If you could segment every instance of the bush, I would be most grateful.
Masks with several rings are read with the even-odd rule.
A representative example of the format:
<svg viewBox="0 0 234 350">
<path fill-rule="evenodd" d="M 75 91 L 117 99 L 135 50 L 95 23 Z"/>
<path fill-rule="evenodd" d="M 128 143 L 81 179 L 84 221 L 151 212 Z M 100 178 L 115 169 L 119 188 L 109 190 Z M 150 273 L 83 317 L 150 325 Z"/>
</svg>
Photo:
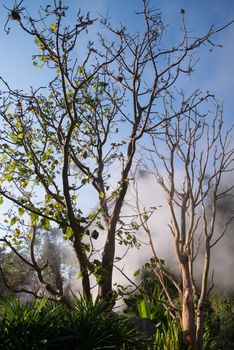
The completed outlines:
<svg viewBox="0 0 234 350">
<path fill-rule="evenodd" d="M 153 337 L 153 349 L 158 350 L 166 349 L 175 350 L 181 350 L 185 349 L 183 341 L 183 336 L 179 321 L 173 319 L 169 312 L 165 310 L 163 304 L 167 301 L 161 294 L 161 288 L 157 284 L 150 296 L 143 294 L 135 295 L 133 300 L 135 304 L 136 314 L 139 317 L 151 320 L 154 324 L 156 329 L 155 334 Z M 133 304 L 129 303 L 131 306 L 131 311 L 132 309 Z"/>
<path fill-rule="evenodd" d="M 68 308 L 63 305 L 50 302 L 44 299 L 22 305 L 16 298 L 4 299 L 0 300 L 0 339 L 1 349 L 22 349 L 26 350 L 47 349 L 75 349 L 79 350 L 118 349 L 137 349 L 142 350 L 147 348 L 149 344 L 149 340 L 146 336 L 135 329 L 126 317 L 113 313 L 112 309 L 113 304 L 98 300 L 94 301 L 75 297 L 70 308 Z"/>
<path fill-rule="evenodd" d="M 62 305 L 57 305 L 48 302 L 44 299 L 39 300 L 24 304 L 21 304 L 19 300 L 14 297 L 4 298 L 0 301 L 0 339 L 1 349 L 15 349 L 13 350 L 22 349 L 26 350 L 43 349 L 47 349 L 47 344 L 52 335 L 56 324 L 59 319 L 62 312 Z"/>
<path fill-rule="evenodd" d="M 203 340 L 204 346 L 204 350 L 232 350 L 234 342 L 234 297 L 226 297 L 217 295 L 213 295 L 211 298 L 209 303 L 205 321 L 205 331 Z"/>
</svg>

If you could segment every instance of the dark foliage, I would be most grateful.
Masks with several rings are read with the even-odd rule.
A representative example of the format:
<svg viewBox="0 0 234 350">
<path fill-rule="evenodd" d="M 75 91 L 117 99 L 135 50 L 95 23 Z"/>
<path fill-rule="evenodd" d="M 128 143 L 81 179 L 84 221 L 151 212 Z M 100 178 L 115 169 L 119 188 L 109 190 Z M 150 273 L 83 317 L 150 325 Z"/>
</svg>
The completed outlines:
<svg viewBox="0 0 234 350">
<path fill-rule="evenodd" d="M 204 344 L 204 350 L 232 350 L 234 347 L 234 297 L 232 296 L 227 297 L 217 295 L 213 295 L 208 306 L 205 325 Z"/>
<path fill-rule="evenodd" d="M 113 305 L 98 300 L 94 302 L 88 301 L 83 298 L 74 297 L 73 304 L 69 309 L 63 305 L 48 301 L 44 299 L 22 305 L 16 298 L 5 298 L 0 301 L 0 349 L 22 349 L 26 350 L 47 349 L 75 349 L 79 350 L 118 349 L 147 349 L 149 342 L 146 336 L 138 331 L 132 326 L 128 319 L 113 312 L 112 309 Z"/>
</svg>

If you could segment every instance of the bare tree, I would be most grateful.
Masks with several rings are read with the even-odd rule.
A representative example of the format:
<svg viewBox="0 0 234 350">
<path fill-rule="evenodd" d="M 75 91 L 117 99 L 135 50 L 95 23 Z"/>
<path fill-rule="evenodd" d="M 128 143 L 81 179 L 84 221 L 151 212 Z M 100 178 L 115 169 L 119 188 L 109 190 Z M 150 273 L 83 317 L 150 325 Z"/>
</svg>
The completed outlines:
<svg viewBox="0 0 234 350">
<path fill-rule="evenodd" d="M 101 18 L 101 24 L 108 33 L 108 38 L 98 32 L 99 44 L 89 41 L 88 31 L 90 27 L 98 24 L 98 22 L 78 12 L 75 23 L 67 25 L 65 19 L 68 8 L 62 4 L 62 0 L 57 0 L 50 6 L 40 10 L 38 18 L 33 19 L 21 5 L 22 1 L 10 10 L 6 28 L 7 33 L 10 20 L 15 21 L 24 32 L 34 39 L 38 51 L 33 58 L 33 63 L 38 69 L 44 68 L 50 79 L 46 88 L 32 88 L 28 94 L 13 88 L 1 77 L 1 81 L 7 90 L 1 93 L 1 130 L 0 148 L 1 164 L 0 169 L 1 181 L 0 194 L 15 205 L 9 215 L 9 232 L 14 236 L 14 225 L 18 231 L 28 217 L 30 226 L 38 225 L 46 228 L 51 224 L 57 225 L 62 229 L 66 239 L 71 240 L 80 265 L 84 293 L 89 297 L 91 289 L 90 275 L 94 276 L 99 286 L 99 295 L 105 298 L 112 291 L 112 276 L 116 247 L 116 237 L 121 212 L 130 183 L 130 174 L 139 141 L 149 132 L 156 131 L 159 127 L 177 116 L 177 112 L 169 116 L 161 117 L 160 111 L 166 97 L 170 98 L 170 91 L 176 84 L 180 75 L 190 75 L 196 63 L 191 54 L 204 44 L 215 46 L 211 39 L 216 32 L 212 27 L 200 38 L 189 37 L 184 23 L 184 11 L 181 12 L 183 28 L 181 41 L 169 49 L 162 44 L 164 27 L 159 13 L 151 8 L 148 1 L 142 0 L 143 10 L 136 15 L 144 27 L 141 32 L 129 33 L 125 26 L 115 29 L 105 18 Z M 90 186 L 94 189 L 98 205 L 96 210 L 87 216 L 83 215 L 78 197 L 82 191 L 88 197 Z M 194 106 L 203 103 L 209 94 L 194 99 Z M 187 113 L 193 108 L 193 104 L 183 106 L 183 112 Z M 104 242 L 102 247 L 95 245 L 100 239 Z"/>
<path fill-rule="evenodd" d="M 181 304 L 179 315 L 186 343 L 194 349 L 202 349 L 202 341 L 204 329 L 204 321 L 207 299 L 213 286 L 213 275 L 210 270 L 210 266 L 212 248 L 217 245 L 226 232 L 229 224 L 234 217 L 233 215 L 226 217 L 221 226 L 218 224 L 217 207 L 220 201 L 232 194 L 233 184 L 223 187 L 223 179 L 226 173 L 233 171 L 234 151 L 231 141 L 232 129 L 225 132 L 223 124 L 222 107 L 213 100 L 213 116 L 211 111 L 206 114 L 196 108 L 192 108 L 189 113 L 184 113 L 183 108 L 174 120 L 165 122 L 160 133 L 152 135 L 152 146 L 147 149 L 150 155 L 145 165 L 147 171 L 152 174 L 166 195 L 168 207 L 168 227 L 172 235 L 172 241 L 178 264 L 177 273 L 173 274 L 166 266 L 155 246 L 152 225 L 141 215 L 141 224 L 148 236 L 153 255 L 151 262 L 156 275 L 172 308 L 177 309 L 167 287 L 166 277 L 176 286 Z M 173 108 L 173 103 L 164 107 L 169 114 Z M 138 208 L 140 211 L 141 205 L 138 197 Z M 200 269 L 200 273 L 194 272 Z"/>
</svg>

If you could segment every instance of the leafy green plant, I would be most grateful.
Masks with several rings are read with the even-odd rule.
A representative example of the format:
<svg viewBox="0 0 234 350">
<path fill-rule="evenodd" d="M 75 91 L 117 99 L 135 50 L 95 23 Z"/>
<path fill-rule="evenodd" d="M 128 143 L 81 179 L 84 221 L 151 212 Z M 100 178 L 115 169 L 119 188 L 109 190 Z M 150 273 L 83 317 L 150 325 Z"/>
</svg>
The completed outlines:
<svg viewBox="0 0 234 350">
<path fill-rule="evenodd" d="M 234 297 L 226 297 L 218 295 L 212 295 L 208 304 L 206 315 L 205 324 L 205 330 L 204 334 L 203 341 L 204 350 L 229 350 L 233 349 L 234 339 Z"/>
<path fill-rule="evenodd" d="M 154 334 L 153 339 L 153 349 L 160 350 L 182 350 L 185 348 L 183 342 L 183 336 L 181 328 L 178 320 L 172 318 L 169 312 L 165 310 L 163 303 L 167 302 L 162 295 L 160 286 L 156 285 L 153 291 L 150 296 L 145 293 L 138 296 L 138 301 L 136 305 L 137 312 L 137 316 L 151 320 L 154 324 L 156 328 L 155 336 Z"/>
<path fill-rule="evenodd" d="M 72 307 L 70 312 L 66 314 L 67 319 L 65 321 L 60 327 L 56 339 L 53 344 L 53 347 L 57 349 L 65 349 L 63 348 L 88 350 L 92 349 L 96 350 L 101 349 L 147 349 L 148 341 L 147 337 L 142 334 L 132 327 L 128 319 L 113 312 L 113 304 L 97 299 L 94 303 L 91 299 L 79 298 L 74 296 Z"/>
<path fill-rule="evenodd" d="M 95 350 L 102 349 L 140 350 L 147 349 L 149 344 L 149 338 L 135 329 L 126 317 L 117 314 L 113 312 L 113 304 L 100 300 L 93 301 L 80 297 L 74 297 L 70 307 L 43 299 L 23 304 L 14 297 L 8 299 L 4 298 L 0 300 L 0 349 L 18 350 L 57 349 Z"/>
<path fill-rule="evenodd" d="M 167 320 L 167 324 L 162 324 L 161 328 L 157 328 L 154 341 L 154 349 L 157 350 L 181 350 L 185 349 L 183 342 L 183 335 L 180 326 L 176 320 L 172 320 L 172 319 L 168 314 Z"/>
<path fill-rule="evenodd" d="M 154 289 L 151 297 L 149 297 L 145 294 L 141 296 L 139 301 L 137 305 L 137 309 L 139 317 L 143 318 L 147 318 L 154 322 L 157 328 L 158 327 L 162 324 L 166 323 L 167 319 L 164 308 L 163 303 L 166 300 L 160 296 L 161 292 L 159 285 L 157 285 Z"/>
<path fill-rule="evenodd" d="M 53 303 L 49 303 L 46 299 L 43 299 L 24 304 L 20 303 L 20 301 L 14 297 L 0 299 L 0 343 L 3 349 L 25 350 L 40 349 L 47 349 L 47 343 L 48 343 L 55 325 L 62 311 L 62 305 L 57 306 Z"/>
</svg>

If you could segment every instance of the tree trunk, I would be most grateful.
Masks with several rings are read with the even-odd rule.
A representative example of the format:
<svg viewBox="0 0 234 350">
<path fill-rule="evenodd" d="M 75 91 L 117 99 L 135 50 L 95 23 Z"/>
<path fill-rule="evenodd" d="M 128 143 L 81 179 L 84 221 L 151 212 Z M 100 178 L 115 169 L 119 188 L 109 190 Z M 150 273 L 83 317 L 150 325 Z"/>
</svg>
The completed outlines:
<svg viewBox="0 0 234 350">
<path fill-rule="evenodd" d="M 205 260 L 204 264 L 202 280 L 201 291 L 200 297 L 198 303 L 197 317 L 196 320 L 197 324 L 196 334 L 196 338 L 198 349 L 199 350 L 201 350 L 203 345 L 204 320 L 205 318 L 205 309 L 207 294 L 207 286 L 208 278 L 210 263 L 210 248 L 211 250 L 210 243 L 210 237 L 207 236 L 206 241 Z"/>
<path fill-rule="evenodd" d="M 108 234 L 107 240 L 105 245 L 102 259 L 103 277 L 99 286 L 99 291 L 98 293 L 100 297 L 104 299 L 108 299 L 111 297 L 112 289 L 112 282 L 113 268 L 113 264 L 115 253 L 115 226 L 113 226 L 113 227 L 109 229 Z"/>
<path fill-rule="evenodd" d="M 204 305 L 203 303 L 199 303 L 198 308 L 197 315 L 196 330 L 196 334 L 197 350 L 202 350 L 203 344 L 203 338 L 204 328 L 205 310 Z"/>
<path fill-rule="evenodd" d="M 113 262 L 112 264 L 110 260 L 107 265 L 106 263 L 105 269 L 103 266 L 104 272 L 105 270 L 104 275 L 105 275 L 104 280 L 100 283 L 99 288 L 98 294 L 100 298 L 107 300 L 111 298 L 112 292 L 112 282 L 113 266 Z"/>
<path fill-rule="evenodd" d="M 181 263 L 182 283 L 183 287 L 182 308 L 182 328 L 186 345 L 191 347 L 192 350 L 197 350 L 196 342 L 195 323 L 195 316 L 193 299 L 193 295 L 191 283 L 190 278 L 188 261 L 184 261 L 186 262 Z"/>
<path fill-rule="evenodd" d="M 91 297 L 91 292 L 89 276 L 88 268 L 86 263 L 85 256 L 82 249 L 81 243 L 78 238 L 74 236 L 73 246 L 80 265 L 80 271 L 82 275 L 81 278 L 82 278 L 82 282 L 83 296 L 84 294 L 86 298 L 90 299 Z"/>
<path fill-rule="evenodd" d="M 90 284 L 88 271 L 86 266 L 84 266 L 80 265 L 80 267 L 82 275 L 82 282 L 83 296 L 84 294 L 86 298 L 89 299 L 91 298 Z"/>
</svg>

